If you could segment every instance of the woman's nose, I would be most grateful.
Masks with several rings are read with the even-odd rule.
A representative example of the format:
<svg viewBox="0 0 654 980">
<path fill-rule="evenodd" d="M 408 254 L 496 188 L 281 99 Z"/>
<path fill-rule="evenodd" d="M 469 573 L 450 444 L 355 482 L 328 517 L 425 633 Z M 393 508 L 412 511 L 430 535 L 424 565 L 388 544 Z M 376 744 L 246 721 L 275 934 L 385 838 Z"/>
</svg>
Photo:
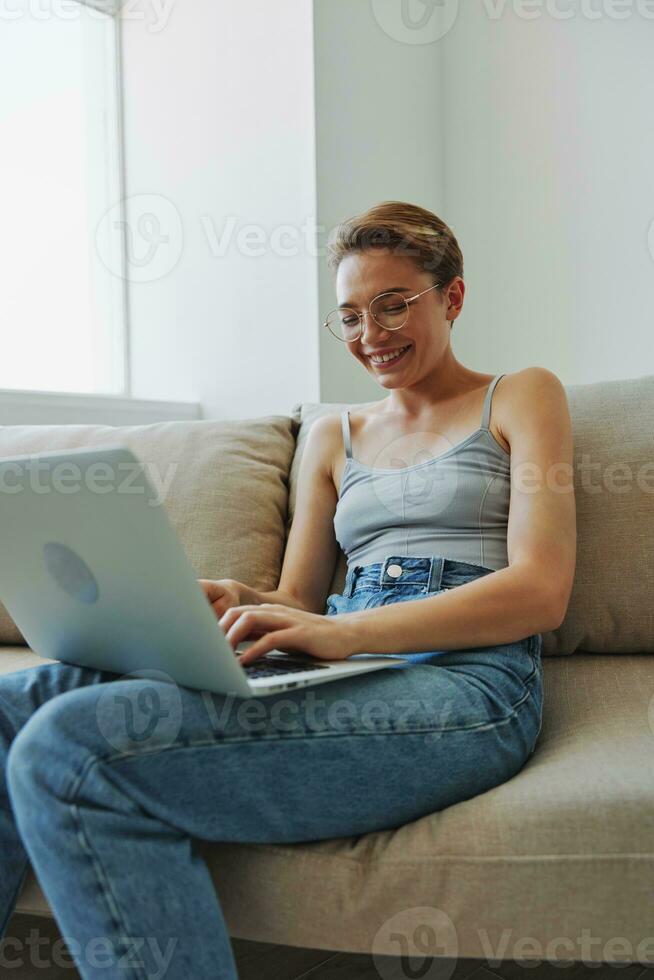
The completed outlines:
<svg viewBox="0 0 654 980">
<path fill-rule="evenodd" d="M 366 311 L 361 314 L 362 321 L 361 326 L 361 334 L 360 339 L 364 339 L 366 337 L 368 328 L 372 325 L 373 335 L 375 331 L 384 333 L 388 332 L 373 318 L 369 311 Z"/>
</svg>

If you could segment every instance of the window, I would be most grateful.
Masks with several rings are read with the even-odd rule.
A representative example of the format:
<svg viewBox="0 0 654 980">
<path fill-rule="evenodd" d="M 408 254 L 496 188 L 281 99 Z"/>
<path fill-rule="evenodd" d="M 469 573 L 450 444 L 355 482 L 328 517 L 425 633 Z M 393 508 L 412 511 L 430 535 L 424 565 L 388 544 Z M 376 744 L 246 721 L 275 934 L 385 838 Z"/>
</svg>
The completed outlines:
<svg viewBox="0 0 654 980">
<path fill-rule="evenodd" d="M 1 333 L 0 388 L 127 395 L 122 236 L 120 232 L 121 183 L 117 24 L 105 1 L 92 7 L 69 0 L 13 0 L 0 6 L 0 266 L 3 275 L 0 293 L 0 327 Z"/>
</svg>

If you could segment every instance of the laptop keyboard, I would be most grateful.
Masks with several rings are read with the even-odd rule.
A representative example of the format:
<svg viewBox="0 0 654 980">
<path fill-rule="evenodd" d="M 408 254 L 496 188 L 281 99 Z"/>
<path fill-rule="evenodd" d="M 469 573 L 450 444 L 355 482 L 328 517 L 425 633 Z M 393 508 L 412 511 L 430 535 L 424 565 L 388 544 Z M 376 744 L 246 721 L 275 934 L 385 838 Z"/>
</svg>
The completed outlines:
<svg viewBox="0 0 654 980">
<path fill-rule="evenodd" d="M 263 655 L 255 663 L 242 667 L 250 679 L 279 676 L 290 673 L 296 673 L 309 671 L 329 669 L 326 665 L 277 657 L 270 657 Z"/>
</svg>

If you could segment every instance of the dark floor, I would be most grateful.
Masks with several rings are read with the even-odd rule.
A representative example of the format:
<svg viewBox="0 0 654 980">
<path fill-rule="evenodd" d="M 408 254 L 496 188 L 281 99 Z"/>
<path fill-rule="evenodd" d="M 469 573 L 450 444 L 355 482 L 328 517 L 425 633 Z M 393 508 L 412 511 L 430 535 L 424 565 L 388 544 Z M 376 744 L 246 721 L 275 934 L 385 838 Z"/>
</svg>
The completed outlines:
<svg viewBox="0 0 654 980">
<path fill-rule="evenodd" d="M 396 958 L 373 962 L 371 956 L 304 949 L 237 940 L 233 944 L 240 980 L 474 980 L 596 980 L 654 980 L 654 966 L 608 964 L 585 966 L 580 963 L 536 966 L 509 961 L 490 966 L 480 960 L 435 960 L 431 964 L 415 961 L 406 963 Z M 54 920 L 17 914 L 11 921 L 5 938 L 0 945 L 0 977 L 15 980 L 75 980 L 79 977 L 64 946 Z"/>
</svg>

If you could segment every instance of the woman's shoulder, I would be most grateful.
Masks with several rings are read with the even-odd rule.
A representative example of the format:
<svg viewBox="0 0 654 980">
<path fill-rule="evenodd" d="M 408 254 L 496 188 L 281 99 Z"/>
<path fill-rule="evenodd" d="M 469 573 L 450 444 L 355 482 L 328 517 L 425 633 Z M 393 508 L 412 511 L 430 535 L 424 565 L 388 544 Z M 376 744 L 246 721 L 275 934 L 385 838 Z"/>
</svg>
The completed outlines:
<svg viewBox="0 0 654 980">
<path fill-rule="evenodd" d="M 539 392 L 557 390 L 566 393 L 562 383 L 556 374 L 547 368 L 540 366 L 530 366 L 515 372 L 502 375 L 497 389 L 502 388 L 504 398 L 510 394 L 515 400 L 533 402 Z"/>
<path fill-rule="evenodd" d="M 509 374 L 504 374 L 503 377 L 512 379 L 513 384 L 531 383 L 536 382 L 540 383 L 548 381 L 561 383 L 556 374 L 547 368 L 540 366 L 530 366 Z"/>
<path fill-rule="evenodd" d="M 542 423 L 542 404 L 560 404 L 565 398 L 564 389 L 556 375 L 547 368 L 532 366 L 511 373 L 501 373 L 486 376 L 481 387 L 486 389 L 486 400 L 492 383 L 496 381 L 493 387 L 489 426 L 492 435 L 503 450 L 512 455 L 516 439 L 525 429 L 527 420 L 531 420 L 530 427 L 535 421 L 537 416 Z"/>
<path fill-rule="evenodd" d="M 379 415 L 384 411 L 383 406 L 386 399 L 382 399 L 377 401 L 366 403 L 355 403 L 344 407 L 338 415 L 338 420 L 342 419 L 343 414 L 347 412 L 349 422 L 351 427 L 357 426 L 366 422 L 366 421 Z M 342 423 L 339 420 L 339 429 Z"/>
<path fill-rule="evenodd" d="M 504 375 L 497 386 L 497 390 L 493 397 L 493 413 L 499 421 L 499 427 L 503 437 L 510 445 L 519 433 L 556 423 L 557 419 L 563 425 L 569 424 L 569 415 L 566 391 L 561 381 L 555 373 L 545 367 L 531 366 L 513 373 Z"/>
</svg>

